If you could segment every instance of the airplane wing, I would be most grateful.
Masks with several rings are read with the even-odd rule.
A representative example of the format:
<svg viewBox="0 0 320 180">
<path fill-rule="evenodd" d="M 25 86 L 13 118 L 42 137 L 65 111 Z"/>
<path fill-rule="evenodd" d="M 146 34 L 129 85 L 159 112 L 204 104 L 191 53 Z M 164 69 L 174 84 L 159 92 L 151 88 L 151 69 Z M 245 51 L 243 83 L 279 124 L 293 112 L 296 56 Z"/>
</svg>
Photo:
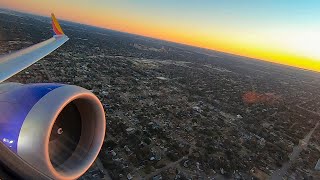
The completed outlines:
<svg viewBox="0 0 320 180">
<path fill-rule="evenodd" d="M 2 176 L 2 168 L 20 179 L 63 179 L 67 180 L 76 179 L 82 175 L 91 167 L 98 155 L 104 141 L 106 125 L 105 113 L 102 105 L 98 98 L 90 91 L 78 86 L 58 83 L 34 83 L 30 84 L 10 83 L 0 83 L 0 178 L 9 179 Z M 54 36 L 45 41 L 11 54 L 0 57 L 0 82 L 5 80 L 36 62 L 56 49 L 69 39 L 63 32 L 55 16 L 52 13 L 52 25 Z"/>
<path fill-rule="evenodd" d="M 53 37 L 47 40 L 26 48 L 10 54 L 2 56 L 0 56 L 0 83 L 23 70 L 36 62 L 46 56 L 65 43 L 69 39 L 63 32 L 57 20 L 54 15 L 55 14 L 51 14 L 52 22 L 52 26 L 54 34 Z"/>
</svg>

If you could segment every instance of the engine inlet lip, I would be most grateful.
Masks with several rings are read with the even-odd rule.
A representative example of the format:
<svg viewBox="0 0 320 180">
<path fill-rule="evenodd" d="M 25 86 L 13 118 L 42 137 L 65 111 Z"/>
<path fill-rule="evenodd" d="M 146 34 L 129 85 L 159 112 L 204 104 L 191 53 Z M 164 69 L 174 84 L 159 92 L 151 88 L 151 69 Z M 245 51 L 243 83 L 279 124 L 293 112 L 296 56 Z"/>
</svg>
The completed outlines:
<svg viewBox="0 0 320 180">
<path fill-rule="evenodd" d="M 69 171 L 71 172 L 66 173 L 55 168 L 51 162 L 49 155 L 49 141 L 51 133 L 51 131 L 47 131 L 46 142 L 45 141 L 46 148 L 45 153 L 46 151 L 46 158 L 50 169 L 56 176 L 60 176 L 62 180 L 63 179 L 68 178 L 75 179 L 71 176 L 76 176 L 75 178 L 77 178 L 82 174 L 74 173 L 74 171 Z M 78 94 L 72 97 L 61 106 L 60 109 L 57 110 L 52 122 L 51 120 L 51 123 L 49 129 L 52 129 L 56 119 L 61 112 L 67 105 L 75 100 L 80 99 L 87 99 L 91 100 L 93 99 L 97 101 L 97 104 L 100 104 L 100 101 L 94 95 L 90 93 L 91 94 L 85 93 L 81 93 L 83 94 Z M 93 162 L 88 162 L 89 158 L 89 154 L 86 154 L 84 159 L 82 163 L 86 163 L 85 168 L 86 169 L 81 168 L 82 170 L 80 171 L 87 171 L 87 170 L 94 161 L 96 157 L 92 160 L 91 161 Z M 90 149 L 92 149 L 94 145 L 95 146 L 93 141 L 91 141 L 91 144 Z M 96 138 L 98 137 L 93 137 Z M 101 145 L 99 148 L 100 149 Z M 87 165 L 90 164 L 89 166 Z"/>
<path fill-rule="evenodd" d="M 55 179 L 75 179 L 82 175 L 91 165 L 94 161 L 97 156 L 102 145 L 105 134 L 105 128 L 106 124 L 104 111 L 102 106 L 98 98 L 93 94 L 89 91 L 77 86 L 66 85 L 65 87 L 58 88 L 49 93 L 46 100 L 58 97 L 61 97 L 53 103 L 53 107 L 59 107 L 54 110 L 51 110 L 46 117 L 51 119 L 43 124 L 47 124 L 44 129 L 40 130 L 44 135 L 42 142 L 42 146 L 36 146 L 35 151 L 39 151 L 39 157 L 27 157 L 31 154 L 36 152 L 30 152 L 30 148 L 26 150 L 22 149 L 18 154 L 29 162 L 38 169 L 42 171 L 49 176 Z M 72 169 L 66 171 L 55 168 L 51 162 L 49 154 L 49 142 L 51 131 L 56 120 L 58 116 L 61 112 L 68 104 L 78 99 L 84 99 L 90 102 L 95 105 L 97 120 L 95 126 L 96 131 L 92 138 L 91 144 L 89 150 L 85 152 L 90 154 L 84 156 L 82 163 L 76 164 Z M 43 105 L 44 100 L 41 105 L 40 101 L 37 107 L 38 109 L 34 110 L 31 114 L 29 119 L 32 119 L 38 113 L 46 110 Z M 22 138 L 21 147 L 27 143 L 34 144 L 39 143 L 39 141 L 33 140 L 32 137 L 27 137 L 26 139 Z M 45 159 L 38 159 L 42 156 Z M 28 129 L 28 125 L 27 127 L 24 129 Z M 27 124 L 30 125 L 31 123 Z"/>
<path fill-rule="evenodd" d="M 46 131 L 48 132 L 45 139 L 45 144 L 46 150 L 45 148 L 47 162 L 49 162 L 49 167 L 51 170 L 51 171 L 60 176 L 61 176 L 62 172 L 57 170 L 53 165 L 50 158 L 49 153 L 49 141 L 51 133 L 51 131 L 56 120 L 59 115 L 64 108 L 70 103 L 77 99 L 83 98 L 87 98 L 89 96 L 85 93 L 81 94 L 78 94 L 72 97 L 61 106 L 60 107 L 56 112 L 56 113 L 49 127 L 50 131 Z M 89 97 L 91 97 L 90 95 Z M 63 178 L 62 176 L 61 178 Z"/>
</svg>

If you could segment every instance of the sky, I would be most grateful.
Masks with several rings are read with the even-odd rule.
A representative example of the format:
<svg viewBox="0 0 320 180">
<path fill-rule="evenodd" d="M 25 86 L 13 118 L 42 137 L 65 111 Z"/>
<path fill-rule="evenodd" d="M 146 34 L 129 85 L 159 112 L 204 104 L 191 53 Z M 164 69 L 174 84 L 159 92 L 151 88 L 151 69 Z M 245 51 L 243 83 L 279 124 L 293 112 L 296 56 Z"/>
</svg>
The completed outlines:
<svg viewBox="0 0 320 180">
<path fill-rule="evenodd" d="M 47 16 L 52 12 L 56 13 L 57 18 L 107 28 L 146 36 L 230 53 L 302 68 L 320 72 L 320 0 L 309 0 L 305 1 L 295 0 L 228 0 L 224 1 L 218 0 L 104 0 L 15 0 L 0 0 L 0 7 L 12 9 Z"/>
</svg>

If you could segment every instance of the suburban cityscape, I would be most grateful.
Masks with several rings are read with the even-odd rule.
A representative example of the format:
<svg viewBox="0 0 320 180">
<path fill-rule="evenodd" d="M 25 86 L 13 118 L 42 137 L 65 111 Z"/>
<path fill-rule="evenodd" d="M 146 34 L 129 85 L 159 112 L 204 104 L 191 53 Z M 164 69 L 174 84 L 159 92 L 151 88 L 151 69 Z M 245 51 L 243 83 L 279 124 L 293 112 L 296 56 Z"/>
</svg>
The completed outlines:
<svg viewBox="0 0 320 180">
<path fill-rule="evenodd" d="M 265 62 L 248 58 L 130 34 L 64 21 L 59 21 L 70 40 L 55 52 L 11 78 L 6 82 L 35 83 L 44 83 L 55 82 L 80 86 L 90 90 L 100 98 L 106 112 L 107 128 L 104 144 L 95 163 L 80 179 L 150 179 L 154 180 L 169 179 L 320 179 L 320 129 L 319 125 L 320 115 L 320 73 Z M 0 54 L 9 53 L 42 41 L 52 36 L 51 27 L 49 18 L 0 9 Z"/>
</svg>

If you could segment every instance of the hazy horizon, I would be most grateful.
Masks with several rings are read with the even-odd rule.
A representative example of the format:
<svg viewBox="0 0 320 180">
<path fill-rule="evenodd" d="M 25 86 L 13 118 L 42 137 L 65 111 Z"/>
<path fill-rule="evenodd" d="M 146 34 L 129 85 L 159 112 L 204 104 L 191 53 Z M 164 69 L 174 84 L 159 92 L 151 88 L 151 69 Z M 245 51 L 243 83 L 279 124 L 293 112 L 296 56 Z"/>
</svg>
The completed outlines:
<svg viewBox="0 0 320 180">
<path fill-rule="evenodd" d="M 29 13 L 38 15 L 49 16 L 51 12 L 55 12 L 57 18 L 65 20 L 127 33 L 203 48 L 247 57 L 301 68 L 320 72 L 320 53 L 317 49 L 317 43 L 320 42 L 320 36 L 316 33 L 320 26 L 313 21 L 316 17 L 320 17 L 320 13 L 316 12 L 316 4 L 319 2 L 313 1 L 308 3 L 294 2 L 278 2 L 272 1 L 252 2 L 246 1 L 241 3 L 234 1 L 228 3 L 224 2 L 211 1 L 207 2 L 185 1 L 185 3 L 171 2 L 167 1 L 157 2 L 135 1 L 135 3 L 124 1 L 118 2 L 112 1 L 108 2 L 96 0 L 88 2 L 82 1 L 71 1 L 65 2 L 60 0 L 53 2 L 43 2 L 32 0 L 27 3 L 19 0 L 14 2 L 5 0 L 0 5 L 5 8 Z"/>
</svg>

